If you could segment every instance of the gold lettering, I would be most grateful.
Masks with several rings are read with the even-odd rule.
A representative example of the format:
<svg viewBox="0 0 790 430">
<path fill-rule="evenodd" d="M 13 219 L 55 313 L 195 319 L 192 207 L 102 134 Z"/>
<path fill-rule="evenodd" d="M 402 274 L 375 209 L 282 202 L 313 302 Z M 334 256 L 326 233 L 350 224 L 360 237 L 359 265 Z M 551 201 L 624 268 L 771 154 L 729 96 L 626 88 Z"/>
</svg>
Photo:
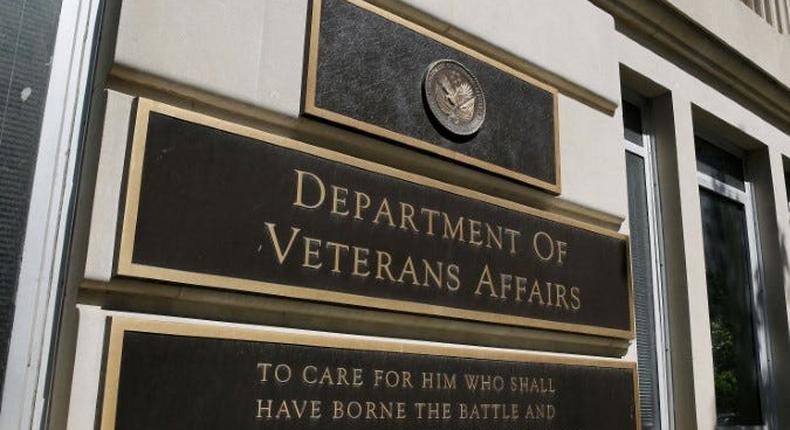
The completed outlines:
<svg viewBox="0 0 790 430">
<path fill-rule="evenodd" d="M 464 242 L 463 217 L 458 217 L 455 226 L 453 226 L 447 214 L 442 212 L 444 223 L 444 229 L 443 238 L 447 239 L 449 238 L 457 240 L 460 242 Z"/>
<path fill-rule="evenodd" d="M 510 253 L 513 255 L 517 254 L 516 253 L 516 238 L 520 236 L 521 232 L 507 228 L 505 230 L 505 234 L 508 236 L 510 245 Z"/>
<path fill-rule="evenodd" d="M 318 208 L 324 202 L 326 191 L 323 182 L 318 176 L 310 172 L 294 169 L 297 175 L 297 183 L 295 200 L 293 204 L 295 206 L 310 209 Z M 304 177 L 309 177 L 318 187 L 319 195 L 318 199 L 315 203 L 309 204 L 304 202 Z"/>
<path fill-rule="evenodd" d="M 292 374 L 291 367 L 286 364 L 279 364 L 274 367 L 274 378 L 277 383 L 283 384 L 289 382 L 291 378 Z"/>
<path fill-rule="evenodd" d="M 451 403 L 433 403 L 415 402 L 414 404 L 417 409 L 417 419 L 424 419 L 433 420 L 435 419 L 448 420 L 452 418 L 451 409 Z M 423 412 L 427 409 L 427 413 Z"/>
<path fill-rule="evenodd" d="M 427 218 L 428 224 L 426 232 L 426 235 L 430 236 L 434 236 L 434 220 L 435 216 L 439 215 L 441 212 L 434 210 L 425 208 L 421 208 L 419 213 L 427 214 Z"/>
<path fill-rule="evenodd" d="M 483 244 L 481 226 L 482 226 L 481 222 L 473 219 L 468 219 L 469 225 L 469 231 L 470 235 L 469 239 L 469 243 L 476 246 L 480 246 Z"/>
<path fill-rule="evenodd" d="M 331 403 L 333 403 L 333 414 L 332 416 L 333 420 L 341 419 L 344 415 L 344 412 L 343 403 L 340 401 L 335 400 Z"/>
<path fill-rule="evenodd" d="M 541 261 L 546 262 L 550 261 L 554 255 L 554 243 L 551 237 L 545 232 L 541 232 L 536 233 L 533 237 L 533 249 L 535 253 Z"/>
<path fill-rule="evenodd" d="M 272 415 L 272 406 L 273 400 L 267 399 L 264 406 L 263 400 L 259 399 L 257 401 L 258 411 L 256 415 L 256 419 L 283 419 L 290 420 L 292 417 L 292 410 L 298 420 L 304 417 L 309 405 L 310 407 L 309 418 L 313 420 L 320 419 L 321 415 L 321 400 L 281 400 L 274 415 Z"/>
<path fill-rule="evenodd" d="M 291 227 L 291 235 L 287 245 L 284 251 L 281 248 L 279 241 L 277 237 L 276 228 L 276 224 L 268 222 L 264 222 L 268 231 L 270 239 L 273 245 L 277 259 L 279 264 L 282 264 L 287 257 L 292 245 L 299 233 L 301 229 L 295 227 Z"/>
<path fill-rule="evenodd" d="M 363 370 L 360 368 L 354 368 L 352 371 L 352 386 L 358 387 L 363 385 L 364 384 L 363 379 Z"/>
<path fill-rule="evenodd" d="M 366 194 L 362 192 L 355 191 L 355 198 L 356 202 L 355 207 L 355 211 L 354 220 L 363 220 L 362 214 L 362 210 L 370 207 L 371 202 L 370 197 Z"/>
<path fill-rule="evenodd" d="M 497 249 L 502 250 L 503 246 L 503 230 L 502 226 L 496 226 L 496 231 L 490 227 L 492 226 L 486 223 L 487 238 L 486 243 L 486 248 L 492 248 L 491 243 L 494 242 Z"/>
<path fill-rule="evenodd" d="M 390 270 L 390 266 L 392 258 L 391 254 L 387 252 L 383 251 L 376 251 L 377 257 L 377 262 L 376 279 L 382 280 L 385 278 L 381 275 L 385 271 L 388 279 L 392 282 L 396 282 L 394 277 Z"/>
<path fill-rule="evenodd" d="M 410 204 L 401 202 L 400 204 L 401 210 L 401 218 L 400 229 L 407 230 L 406 224 L 409 224 L 411 229 L 415 232 L 419 232 L 419 231 L 414 223 L 413 218 L 415 211 L 414 207 Z"/>
<path fill-rule="evenodd" d="M 332 374 L 329 367 L 325 367 L 319 382 L 320 385 L 326 385 L 331 386 L 335 385 L 335 384 L 332 378 Z"/>
<path fill-rule="evenodd" d="M 429 261 L 425 259 L 422 259 L 424 271 L 424 280 L 422 285 L 429 288 L 429 277 L 437 288 L 442 286 L 443 262 L 437 261 L 438 270 L 434 271 L 433 267 Z"/>
<path fill-rule="evenodd" d="M 567 254 L 567 242 L 557 241 L 558 257 L 558 264 L 562 265 L 563 263 L 563 259 Z"/>
<path fill-rule="evenodd" d="M 570 307 L 567 302 L 565 297 L 566 291 L 566 287 L 561 284 L 555 284 L 556 290 L 556 297 L 557 301 L 555 305 L 557 307 L 562 307 L 565 309 L 569 309 Z"/>
<path fill-rule="evenodd" d="M 441 372 L 421 372 L 422 379 L 421 388 L 424 390 L 455 390 L 457 387 L 457 379 L 455 374 L 449 374 Z"/>
<path fill-rule="evenodd" d="M 408 274 L 411 278 L 411 283 L 414 285 L 419 286 L 420 284 L 417 278 L 416 272 L 411 256 L 408 256 L 405 262 L 399 277 L 397 281 L 399 283 L 404 283 L 404 277 Z"/>
<path fill-rule="evenodd" d="M 368 262 L 369 248 L 353 247 L 353 270 L 352 275 L 357 276 L 363 277 L 367 277 L 371 273 L 368 269 Z M 363 273 L 360 269 L 366 270 Z"/>
<path fill-rule="evenodd" d="M 317 380 L 315 376 L 317 370 L 316 366 L 308 365 L 303 368 L 302 374 L 302 380 L 306 383 L 311 385 L 317 383 Z M 308 376 L 308 372 L 310 375 L 312 376 Z"/>
<path fill-rule="evenodd" d="M 319 252 L 321 245 L 321 240 L 304 236 L 303 235 L 304 243 L 304 261 L 301 267 L 305 267 L 313 269 L 320 269 L 324 263 L 318 262 L 312 262 L 312 258 L 320 258 Z"/>
<path fill-rule="evenodd" d="M 340 266 L 340 261 L 341 251 L 348 251 L 350 246 L 330 241 L 326 241 L 326 247 L 334 250 L 334 263 L 333 267 L 331 271 L 334 273 L 341 273 Z"/>
<path fill-rule="evenodd" d="M 389 226 L 395 227 L 396 225 L 392 216 L 388 201 L 386 198 L 383 198 L 381 202 L 378 210 L 373 220 L 373 223 L 378 224 L 379 220 L 382 216 L 386 216 Z"/>
<path fill-rule="evenodd" d="M 280 406 L 275 416 L 275 418 L 279 419 L 281 418 L 290 419 L 291 417 L 290 411 L 286 402 L 284 401 L 282 402 L 281 402 Z"/>
<path fill-rule="evenodd" d="M 528 303 L 533 303 L 533 298 L 537 297 L 538 300 L 540 305 L 544 305 L 544 301 L 542 295 L 540 284 L 540 282 L 536 279 L 533 284 L 530 295 L 528 301 Z"/>
<path fill-rule="evenodd" d="M 272 365 L 271 363 L 259 363 L 258 362 L 257 367 L 261 372 L 261 377 L 260 382 L 267 382 L 268 380 L 268 372 Z"/>
<path fill-rule="evenodd" d="M 413 385 L 411 381 L 411 372 L 403 370 L 399 371 L 391 370 L 374 369 L 374 387 L 378 387 L 382 386 L 388 388 L 393 388 L 412 389 Z"/>
<path fill-rule="evenodd" d="M 492 277 L 490 270 L 487 264 L 484 267 L 484 268 L 479 281 L 477 287 L 475 291 L 475 295 L 481 295 L 481 288 L 484 286 L 488 287 L 490 297 L 498 298 L 495 288 L 493 284 Z"/>
<path fill-rule="evenodd" d="M 402 420 L 406 418 L 406 402 L 382 402 L 366 401 L 362 402 L 353 400 L 346 402 L 338 400 L 333 400 L 332 405 L 332 416 L 333 420 L 345 419 L 354 420 L 362 419 L 367 420 L 389 420 L 393 419 Z"/>
<path fill-rule="evenodd" d="M 447 279 L 446 286 L 449 291 L 457 291 L 460 287 L 460 267 L 456 264 L 451 264 L 447 266 Z"/>
<path fill-rule="evenodd" d="M 265 418 L 267 419 L 271 419 L 271 412 L 272 400 L 268 399 L 266 402 L 266 406 L 263 406 L 263 400 L 258 398 L 257 403 L 257 411 L 256 418 L 261 419 Z"/>
<path fill-rule="evenodd" d="M 554 285 L 550 282 L 546 282 L 546 304 L 549 306 L 553 305 L 552 296 L 552 285 Z"/>
<path fill-rule="evenodd" d="M 581 306 L 580 295 L 580 289 L 577 287 L 571 287 L 570 291 L 571 297 L 571 309 L 575 311 L 579 310 Z"/>
<path fill-rule="evenodd" d="M 274 369 L 273 375 L 274 379 L 277 383 L 285 383 L 289 381 L 292 375 L 292 372 L 290 366 L 283 364 L 279 364 L 275 366 L 272 366 L 272 363 L 262 363 L 257 363 L 257 369 L 261 372 L 261 377 L 260 382 L 263 383 L 268 382 L 269 373 L 272 368 Z"/>
<path fill-rule="evenodd" d="M 516 302 L 522 302 L 522 294 L 526 294 L 527 284 L 528 280 L 524 277 L 516 276 L 516 299 L 515 297 Z"/>
<path fill-rule="evenodd" d="M 347 188 L 340 187 L 333 185 L 331 186 L 332 192 L 332 206 L 331 213 L 335 215 L 346 216 L 350 214 L 350 210 L 341 211 L 341 205 L 344 209 L 346 204 L 346 199 L 348 192 Z"/>
<path fill-rule="evenodd" d="M 500 298 L 502 299 L 506 299 L 507 294 L 512 288 L 512 282 L 513 276 L 509 274 L 502 273 L 500 276 L 500 285 L 501 289 Z"/>
</svg>

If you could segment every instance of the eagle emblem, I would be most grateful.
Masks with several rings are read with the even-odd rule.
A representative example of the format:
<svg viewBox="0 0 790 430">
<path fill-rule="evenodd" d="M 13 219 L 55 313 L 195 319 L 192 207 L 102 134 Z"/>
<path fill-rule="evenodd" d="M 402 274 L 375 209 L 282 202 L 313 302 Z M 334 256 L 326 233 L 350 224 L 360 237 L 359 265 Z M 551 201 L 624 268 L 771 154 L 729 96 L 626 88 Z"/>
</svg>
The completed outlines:
<svg viewBox="0 0 790 430">
<path fill-rule="evenodd" d="M 436 102 L 439 108 L 455 123 L 470 121 L 474 117 L 475 101 L 474 93 L 470 84 L 466 83 L 462 83 L 456 86 L 452 85 L 447 77 L 443 76 L 440 80 L 440 85 L 444 93 L 436 98 Z"/>
<path fill-rule="evenodd" d="M 423 86 L 425 99 L 429 111 L 437 122 L 448 131 L 459 136 L 471 136 L 479 130 L 485 118 L 485 99 L 481 88 L 478 82 L 468 69 L 457 61 L 447 59 L 436 61 L 429 66 L 426 72 Z"/>
</svg>

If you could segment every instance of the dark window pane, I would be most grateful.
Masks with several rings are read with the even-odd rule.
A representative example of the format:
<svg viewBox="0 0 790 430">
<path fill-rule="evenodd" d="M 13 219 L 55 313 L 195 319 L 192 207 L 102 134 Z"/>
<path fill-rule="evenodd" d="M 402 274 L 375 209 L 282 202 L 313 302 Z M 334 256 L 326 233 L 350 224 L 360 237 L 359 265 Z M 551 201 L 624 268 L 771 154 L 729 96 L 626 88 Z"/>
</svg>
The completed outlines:
<svg viewBox="0 0 790 430">
<path fill-rule="evenodd" d="M 696 137 L 696 146 L 697 167 L 698 171 L 706 174 L 718 180 L 741 190 L 745 190 L 743 164 L 741 159 L 713 145 L 701 138 Z"/>
<path fill-rule="evenodd" d="M 622 107 L 624 127 L 624 135 L 625 139 L 639 146 L 643 146 L 642 135 L 643 137 L 642 113 L 639 107 L 624 100 L 622 102 Z"/>
<path fill-rule="evenodd" d="M 785 175 L 786 197 L 788 202 L 790 202 L 790 172 L 787 172 L 786 170 Z"/>
<path fill-rule="evenodd" d="M 629 220 L 631 243 L 632 276 L 635 298 L 635 307 L 637 340 L 640 403 L 642 428 L 648 430 L 660 428 L 658 395 L 655 324 L 653 303 L 653 268 L 651 256 L 649 220 L 644 159 L 637 155 L 626 152 L 629 212 Z"/>
<path fill-rule="evenodd" d="M 743 205 L 701 188 L 701 200 L 707 284 L 713 354 L 717 413 L 719 426 L 762 424 L 758 375 L 758 365 L 756 351 L 751 293 L 751 281 L 745 213 Z"/>
</svg>

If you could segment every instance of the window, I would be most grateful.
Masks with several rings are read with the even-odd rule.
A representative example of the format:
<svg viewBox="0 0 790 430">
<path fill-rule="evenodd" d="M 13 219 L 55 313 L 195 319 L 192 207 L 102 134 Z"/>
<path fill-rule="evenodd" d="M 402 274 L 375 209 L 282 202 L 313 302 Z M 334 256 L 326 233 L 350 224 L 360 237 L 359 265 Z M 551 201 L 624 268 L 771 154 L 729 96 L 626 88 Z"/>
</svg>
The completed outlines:
<svg viewBox="0 0 790 430">
<path fill-rule="evenodd" d="M 659 216 L 657 211 L 658 195 L 655 161 L 654 142 L 648 130 L 648 104 L 637 96 L 626 93 L 628 97 L 622 103 L 624 126 L 629 206 L 629 224 L 631 245 L 632 278 L 634 287 L 640 401 L 642 428 L 646 430 L 671 429 L 671 403 L 669 399 L 669 380 L 666 369 L 669 369 L 668 342 L 664 306 L 663 279 L 661 271 L 662 251 Z"/>
<path fill-rule="evenodd" d="M 790 209 L 790 171 L 786 166 L 785 168 L 784 176 L 785 182 L 786 200 L 788 203 L 788 209 Z M 788 164 L 787 159 L 785 159 L 785 166 Z"/>
<path fill-rule="evenodd" d="M 761 286 L 755 217 L 750 185 L 745 179 L 742 159 L 698 137 L 696 141 L 696 151 L 704 245 L 709 314 L 714 366 L 714 380 L 716 399 L 717 423 L 719 427 L 764 428 L 765 416 L 766 370 L 765 343 L 758 297 Z"/>
</svg>

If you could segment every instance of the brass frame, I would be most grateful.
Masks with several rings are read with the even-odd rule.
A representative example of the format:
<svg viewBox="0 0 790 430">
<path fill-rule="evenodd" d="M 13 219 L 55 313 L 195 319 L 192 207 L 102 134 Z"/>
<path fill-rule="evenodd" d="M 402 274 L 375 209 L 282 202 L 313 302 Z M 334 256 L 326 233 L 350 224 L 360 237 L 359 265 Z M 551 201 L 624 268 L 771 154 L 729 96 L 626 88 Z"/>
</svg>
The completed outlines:
<svg viewBox="0 0 790 430">
<path fill-rule="evenodd" d="M 124 317 L 110 317 L 107 345 L 100 422 L 100 430 L 113 430 L 116 424 L 118 392 L 124 336 L 127 331 L 208 338 L 285 344 L 370 351 L 378 351 L 499 361 L 508 361 L 625 369 L 630 369 L 632 373 L 636 429 L 641 430 L 637 364 L 633 361 L 599 358 L 583 358 L 576 356 L 481 347 L 471 348 L 463 345 L 434 343 L 419 341 L 404 342 L 400 339 L 350 335 L 267 327 L 226 327 L 216 324 L 200 324 L 186 321 L 180 322 Z"/>
<path fill-rule="evenodd" d="M 382 137 L 393 140 L 442 156 L 451 160 L 492 172 L 556 194 L 561 194 L 561 169 L 559 139 L 558 90 L 528 75 L 461 44 L 402 17 L 373 5 L 363 0 L 345 0 L 350 3 L 473 57 L 502 71 L 551 93 L 553 102 L 554 132 L 555 184 L 473 157 L 412 137 L 322 108 L 315 105 L 319 37 L 322 0 L 313 0 L 309 39 L 309 47 L 304 112 L 324 119 L 361 130 Z"/>
<path fill-rule="evenodd" d="M 117 269 L 117 273 L 121 275 L 281 296 L 299 299 L 313 300 L 419 314 L 563 331 L 626 339 L 633 339 L 635 334 L 635 322 L 628 236 L 563 216 L 549 213 L 513 202 L 433 179 L 311 145 L 292 139 L 151 100 L 139 98 L 129 166 L 126 197 Z M 625 330 L 507 315 L 399 300 L 377 298 L 353 294 L 322 290 L 315 288 L 258 281 L 137 264 L 132 261 L 144 156 L 150 112 L 157 112 L 187 121 L 207 126 L 322 158 L 451 193 L 466 198 L 471 198 L 508 209 L 554 221 L 625 241 L 627 246 L 627 287 L 630 326 L 630 330 Z"/>
</svg>

